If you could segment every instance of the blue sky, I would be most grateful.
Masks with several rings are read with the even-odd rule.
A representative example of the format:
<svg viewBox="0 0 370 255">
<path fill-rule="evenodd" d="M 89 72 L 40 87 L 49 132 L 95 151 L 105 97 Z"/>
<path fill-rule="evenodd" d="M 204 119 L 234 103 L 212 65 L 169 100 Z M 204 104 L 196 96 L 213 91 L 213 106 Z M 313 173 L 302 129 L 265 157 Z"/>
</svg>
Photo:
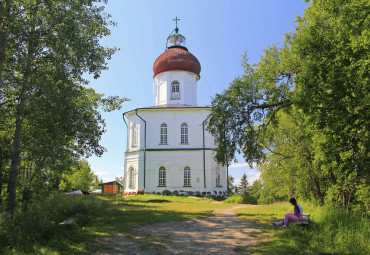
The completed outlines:
<svg viewBox="0 0 370 255">
<path fill-rule="evenodd" d="M 122 113 L 136 108 L 155 105 L 155 99 L 153 95 L 153 73 L 152 69 L 155 59 L 164 52 L 167 38 L 175 27 L 174 17 L 179 17 L 178 26 L 181 34 L 186 37 L 188 50 L 197 57 L 201 64 L 201 78 L 198 83 L 198 105 L 210 105 L 211 100 L 216 93 L 220 93 L 229 86 L 230 82 L 243 73 L 240 63 L 242 54 L 247 50 L 250 63 L 256 63 L 263 54 L 263 49 L 274 44 L 282 45 L 285 32 L 294 31 L 296 15 L 302 15 L 307 4 L 302 0 L 191 0 L 181 1 L 158 0 L 154 1 L 146 0 L 109 0 L 106 6 L 106 12 L 112 15 L 112 20 L 117 21 L 117 26 L 111 28 L 111 36 L 101 39 L 102 45 L 121 48 L 109 62 L 109 70 L 103 72 L 98 80 L 90 79 L 90 86 L 100 93 L 130 98 L 131 102 L 125 102 L 121 110 L 109 113 L 103 113 L 106 123 L 107 132 L 103 135 L 101 143 L 108 151 L 101 157 L 92 156 L 88 160 L 92 169 L 97 175 L 106 182 L 123 175 L 124 157 L 126 146 L 126 127 L 122 118 Z M 239 179 L 245 171 L 250 181 L 257 177 L 257 170 L 250 169 L 240 155 L 240 161 L 230 167 L 229 174 Z"/>
</svg>

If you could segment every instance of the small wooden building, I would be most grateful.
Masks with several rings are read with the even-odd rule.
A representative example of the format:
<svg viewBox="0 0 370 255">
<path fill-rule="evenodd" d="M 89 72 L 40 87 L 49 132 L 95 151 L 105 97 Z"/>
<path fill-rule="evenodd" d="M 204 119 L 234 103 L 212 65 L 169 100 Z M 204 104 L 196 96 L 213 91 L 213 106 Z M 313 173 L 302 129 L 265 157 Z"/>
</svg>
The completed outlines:
<svg viewBox="0 0 370 255">
<path fill-rule="evenodd" d="M 115 194 L 123 192 L 124 186 L 123 184 L 117 181 L 112 181 L 110 182 L 109 182 L 98 184 L 98 186 L 102 187 L 102 194 Z"/>
</svg>

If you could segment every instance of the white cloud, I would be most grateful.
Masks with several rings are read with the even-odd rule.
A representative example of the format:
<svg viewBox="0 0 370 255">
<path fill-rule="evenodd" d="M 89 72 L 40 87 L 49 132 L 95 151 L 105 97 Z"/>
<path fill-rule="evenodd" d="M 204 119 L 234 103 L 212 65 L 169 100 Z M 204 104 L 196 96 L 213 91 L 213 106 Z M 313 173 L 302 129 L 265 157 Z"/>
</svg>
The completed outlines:
<svg viewBox="0 0 370 255">
<path fill-rule="evenodd" d="M 105 171 L 94 171 L 94 174 L 100 177 L 103 176 L 104 176 L 109 173 Z"/>
<path fill-rule="evenodd" d="M 105 177 L 104 182 L 108 182 L 115 181 L 115 178 L 113 177 L 109 177 L 111 178 L 106 178 Z"/>
<path fill-rule="evenodd" d="M 249 169 L 249 164 L 247 163 L 234 163 L 236 164 L 232 164 L 228 167 L 231 168 L 244 167 L 248 167 Z M 252 167 L 255 168 L 257 167 L 256 163 L 252 163 Z"/>
<path fill-rule="evenodd" d="M 259 173 L 255 174 L 254 176 L 249 179 L 251 180 L 248 180 L 250 186 L 251 185 L 255 182 L 255 181 L 259 179 L 261 175 L 260 171 Z"/>
<path fill-rule="evenodd" d="M 236 163 L 231 165 L 230 164 L 229 168 L 241 167 L 245 167 L 250 165 L 247 163 Z"/>
</svg>

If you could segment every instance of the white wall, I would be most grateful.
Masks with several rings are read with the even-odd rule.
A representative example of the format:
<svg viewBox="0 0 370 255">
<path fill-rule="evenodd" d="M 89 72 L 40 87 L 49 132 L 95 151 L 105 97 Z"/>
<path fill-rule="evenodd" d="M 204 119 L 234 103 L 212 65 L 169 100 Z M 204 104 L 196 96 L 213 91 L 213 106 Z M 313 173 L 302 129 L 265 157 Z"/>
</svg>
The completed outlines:
<svg viewBox="0 0 370 255">
<path fill-rule="evenodd" d="M 189 72 L 181 71 L 168 71 L 159 74 L 154 77 L 155 84 L 157 87 L 156 92 L 157 90 L 156 97 L 156 105 L 177 104 L 190 105 L 197 106 L 197 75 L 193 73 Z M 171 85 L 173 81 L 178 81 L 180 84 L 180 90 L 181 98 L 178 100 L 171 100 Z"/>
<path fill-rule="evenodd" d="M 144 151 L 138 151 L 146 149 L 145 156 L 145 191 L 150 192 L 160 192 L 167 189 L 173 192 L 175 190 L 201 191 L 206 191 L 214 193 L 214 191 L 226 191 L 226 167 L 220 167 L 221 177 L 221 187 L 216 187 L 216 169 L 217 165 L 214 159 L 214 151 L 209 149 L 215 148 L 214 137 L 204 129 L 204 146 L 205 150 L 203 155 L 203 122 L 208 116 L 210 108 L 152 108 L 150 109 L 137 109 L 137 114 L 146 121 L 146 148 L 144 147 L 145 135 L 145 126 L 144 121 L 139 118 L 134 111 L 130 112 L 126 114 L 129 125 L 136 125 L 139 129 L 139 142 L 138 147 L 132 147 L 132 142 L 130 142 L 125 157 L 125 171 L 126 181 L 125 192 L 144 190 Z M 128 184 L 129 178 L 127 174 L 128 170 L 131 166 L 138 170 L 136 181 L 138 185 L 133 189 L 129 189 Z M 180 144 L 181 130 L 181 123 L 188 123 L 189 144 Z M 163 165 L 166 169 L 166 187 L 158 187 L 158 169 Z M 191 170 L 191 187 L 183 187 L 184 167 L 189 166 Z M 160 127 L 162 123 L 167 123 L 167 145 L 160 144 Z M 206 175 L 206 184 L 204 188 L 204 166 Z M 129 136 L 130 141 L 133 136 Z"/>
</svg>

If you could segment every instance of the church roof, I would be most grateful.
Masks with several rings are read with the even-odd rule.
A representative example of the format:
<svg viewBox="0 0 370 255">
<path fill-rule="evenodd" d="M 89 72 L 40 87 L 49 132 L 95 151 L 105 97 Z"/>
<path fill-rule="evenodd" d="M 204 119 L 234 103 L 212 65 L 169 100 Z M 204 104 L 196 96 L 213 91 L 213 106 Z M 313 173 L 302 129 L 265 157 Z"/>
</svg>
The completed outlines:
<svg viewBox="0 0 370 255">
<path fill-rule="evenodd" d="M 201 69 L 200 63 L 196 57 L 192 54 L 184 47 L 179 46 L 177 47 L 172 47 L 168 49 L 156 59 L 153 65 L 153 71 L 155 76 L 160 73 L 167 71 L 175 71 L 175 70 L 191 72 L 199 76 Z"/>
<path fill-rule="evenodd" d="M 124 113 L 122 114 L 125 115 L 128 113 L 132 112 L 136 110 L 149 110 L 166 109 L 188 109 L 192 108 L 197 109 L 211 109 L 211 107 L 209 106 L 197 106 L 191 105 L 173 104 L 168 104 L 164 105 L 159 105 L 147 107 L 138 108 Z"/>
<path fill-rule="evenodd" d="M 158 105 L 150 107 L 145 108 L 141 108 L 141 109 L 154 108 L 212 108 L 208 106 L 197 106 L 191 105 L 175 104 L 167 104 L 165 105 Z"/>
</svg>

